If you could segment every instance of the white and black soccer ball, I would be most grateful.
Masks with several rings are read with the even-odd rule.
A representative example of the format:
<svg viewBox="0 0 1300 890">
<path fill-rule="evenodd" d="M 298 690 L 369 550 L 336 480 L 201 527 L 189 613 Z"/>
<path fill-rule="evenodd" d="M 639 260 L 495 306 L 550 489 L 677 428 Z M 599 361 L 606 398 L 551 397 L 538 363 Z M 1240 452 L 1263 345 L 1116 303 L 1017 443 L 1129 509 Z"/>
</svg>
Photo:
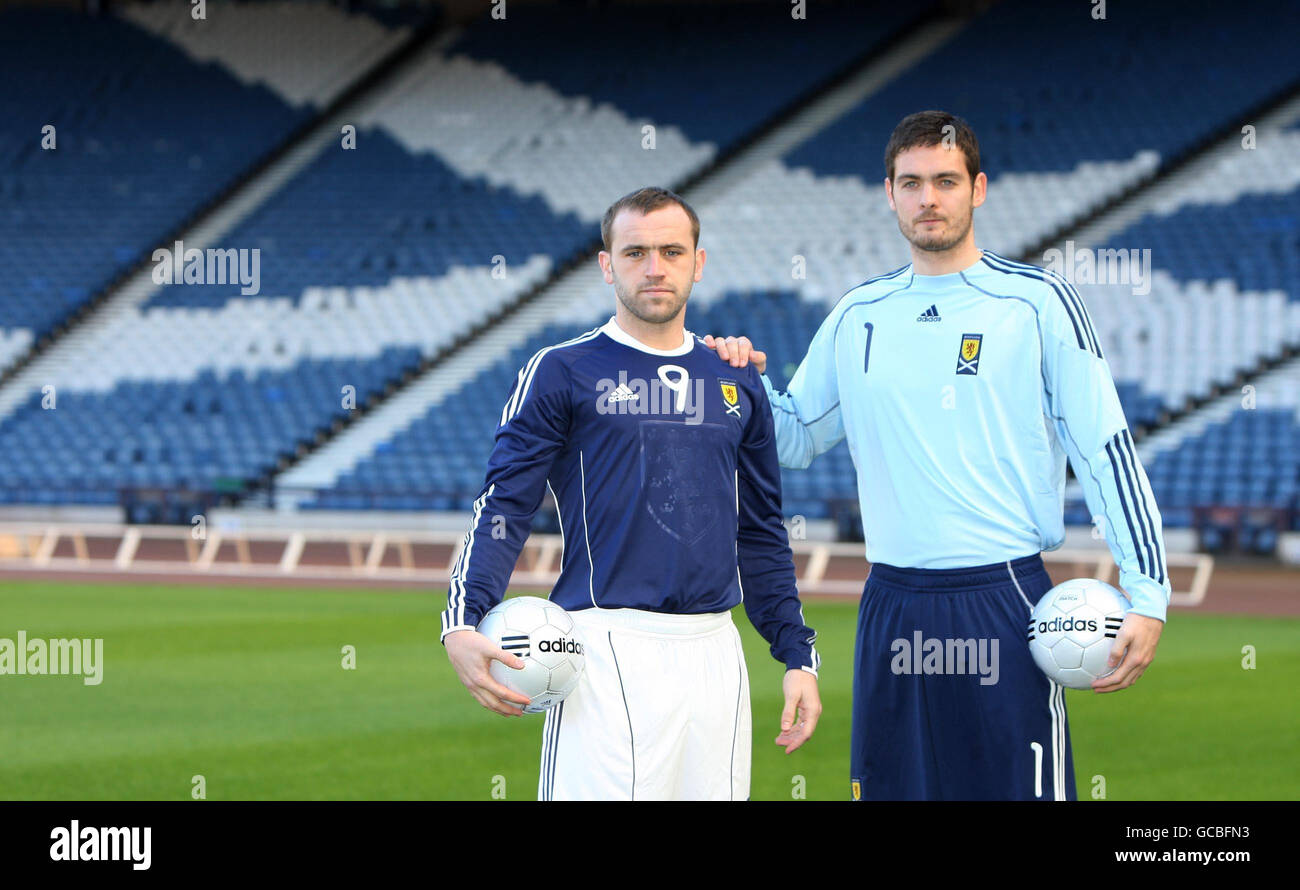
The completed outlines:
<svg viewBox="0 0 1300 890">
<path fill-rule="evenodd" d="M 1093 681 L 1112 672 L 1107 662 L 1113 644 L 1129 605 L 1123 594 L 1110 585 L 1095 579 L 1071 579 L 1056 586 L 1043 595 L 1034 608 L 1028 626 L 1028 643 L 1034 661 L 1048 677 L 1069 688 L 1088 689 Z"/>
<path fill-rule="evenodd" d="M 572 618 L 565 609 L 541 597 L 522 596 L 505 600 L 489 611 L 476 629 L 506 651 L 524 659 L 524 669 L 514 669 L 494 659 L 490 665 L 490 676 L 510 689 L 528 697 L 531 703 L 523 708 L 524 713 L 541 713 L 560 703 L 576 688 L 585 665 L 584 644 Z"/>
</svg>

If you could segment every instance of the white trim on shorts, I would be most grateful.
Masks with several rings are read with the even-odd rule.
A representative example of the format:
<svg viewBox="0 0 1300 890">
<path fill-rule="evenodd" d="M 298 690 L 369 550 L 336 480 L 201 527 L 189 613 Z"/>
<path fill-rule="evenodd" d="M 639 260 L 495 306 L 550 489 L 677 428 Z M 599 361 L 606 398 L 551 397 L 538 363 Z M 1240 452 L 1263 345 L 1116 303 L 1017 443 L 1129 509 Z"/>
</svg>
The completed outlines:
<svg viewBox="0 0 1300 890">
<path fill-rule="evenodd" d="M 1033 609 L 1033 605 L 1025 595 L 1012 566 L 1012 560 L 1007 560 L 1006 564 L 1008 569 L 1008 572 L 1015 587 L 1021 598 L 1029 609 L 1032 615 Z"/>
</svg>

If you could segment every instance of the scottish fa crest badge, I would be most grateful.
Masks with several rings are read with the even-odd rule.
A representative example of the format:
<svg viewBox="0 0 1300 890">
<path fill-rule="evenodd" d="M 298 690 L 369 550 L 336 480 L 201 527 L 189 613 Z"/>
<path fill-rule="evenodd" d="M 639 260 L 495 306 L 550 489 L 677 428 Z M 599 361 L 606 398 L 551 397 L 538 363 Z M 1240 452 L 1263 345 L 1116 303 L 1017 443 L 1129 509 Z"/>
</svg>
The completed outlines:
<svg viewBox="0 0 1300 890">
<path fill-rule="evenodd" d="M 728 380 L 719 380 L 720 387 L 724 402 L 724 406 L 727 414 L 739 419 L 741 415 L 739 400 L 738 386 L 736 382 Z"/>
<path fill-rule="evenodd" d="M 979 362 L 982 349 L 982 334 L 972 334 L 963 334 L 960 346 L 956 374 L 974 375 L 978 373 Z"/>
</svg>

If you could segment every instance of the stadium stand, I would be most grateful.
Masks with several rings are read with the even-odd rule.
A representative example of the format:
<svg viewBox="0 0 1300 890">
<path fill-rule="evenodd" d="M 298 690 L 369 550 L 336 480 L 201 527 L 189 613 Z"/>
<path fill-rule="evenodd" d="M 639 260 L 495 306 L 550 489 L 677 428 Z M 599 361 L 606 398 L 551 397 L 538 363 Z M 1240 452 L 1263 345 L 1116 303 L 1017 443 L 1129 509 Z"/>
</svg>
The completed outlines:
<svg viewBox="0 0 1300 890">
<path fill-rule="evenodd" d="M 382 130 L 362 133 L 362 146 L 355 152 L 327 151 L 225 239 L 230 243 L 260 249 L 263 293 L 300 302 L 310 288 L 373 288 L 392 295 L 403 280 L 412 284 L 426 300 L 426 307 L 455 311 L 455 304 L 486 315 L 494 306 L 489 302 L 464 304 L 463 292 L 440 304 L 429 303 L 440 282 L 457 271 L 479 267 L 489 280 L 494 255 L 511 278 L 533 261 L 547 270 L 598 235 L 598 228 L 570 214 L 553 214 L 542 199 L 459 176 L 431 153 L 411 154 Z M 238 287 L 219 284 L 174 284 L 161 288 L 144 308 L 167 307 L 189 310 L 236 308 L 244 299 Z M 375 315 L 375 324 L 387 324 L 394 336 L 403 332 L 405 319 L 380 312 Z M 520 275 L 516 292 L 533 281 Z"/>
<path fill-rule="evenodd" d="M 1204 548 L 1214 551 L 1234 543 L 1251 552 L 1270 553 L 1281 530 L 1300 530 L 1300 517 L 1295 508 L 1300 486 L 1300 360 L 1292 360 L 1152 435 L 1141 448 L 1154 491 L 1162 507 L 1167 525 L 1201 528 Z"/>
<path fill-rule="evenodd" d="M 252 376 L 237 368 L 219 378 L 212 370 L 204 370 L 190 383 L 152 380 L 118 381 L 109 392 L 75 391 L 60 395 L 53 410 L 41 409 L 42 394 L 36 392 L 18 416 L 33 421 L 4 424 L 0 431 L 0 503 L 62 503 L 72 494 L 78 502 L 117 503 L 122 487 L 179 487 L 193 490 L 238 491 L 267 472 L 292 443 L 309 441 L 321 425 L 321 416 L 340 418 L 345 410 L 335 380 L 351 380 L 358 403 L 372 397 L 410 362 L 417 350 L 389 348 L 376 360 L 332 359 L 297 362 L 284 371 L 263 370 Z"/>
<path fill-rule="evenodd" d="M 708 143 L 713 154 L 727 151 L 752 133 L 755 121 L 764 121 L 802 97 L 812 85 L 846 67 L 890 36 L 938 6 L 931 1 L 906 4 L 865 3 L 825 5 L 803 20 L 793 21 L 788 7 L 781 4 L 729 5 L 670 3 L 641 6 L 524 6 L 510 12 L 508 26 L 485 17 L 468 27 L 452 52 L 507 67 L 521 82 L 541 82 L 563 94 L 585 96 L 597 108 L 606 103 L 641 121 L 672 124 L 692 143 Z M 539 42 L 546 44 L 548 52 L 535 52 Z"/>
<path fill-rule="evenodd" d="M 1284 47 L 1300 23 L 1300 9 L 1248 0 L 1236 9 L 1238 22 L 1224 23 L 1210 0 L 1154 0 L 1098 22 L 1065 5 L 1019 0 L 994 6 L 943 49 L 940 69 L 923 62 L 789 156 L 790 163 L 828 175 L 860 175 L 865 159 L 881 158 L 894 123 L 918 108 L 941 107 L 977 122 L 984 168 L 995 181 L 1005 173 L 1070 174 L 1089 164 L 1088 175 L 1073 180 L 1048 178 L 1024 183 L 1026 190 L 1003 190 L 1016 196 L 1014 213 L 1053 218 L 1056 226 L 1126 188 L 1150 171 L 1136 161 L 1153 153 L 1162 166 L 1171 163 L 1256 107 L 1295 86 L 1300 73 Z M 1036 56 L 988 54 L 987 49 L 1014 32 L 1018 41 L 1051 49 Z M 1008 252 L 1019 248 L 1004 239 L 999 228 L 988 228 L 989 237 Z M 1270 18 L 1277 29 L 1248 29 L 1241 25 Z"/>
<path fill-rule="evenodd" d="M 839 22 L 859 22 L 859 40 L 834 53 L 808 51 L 765 63 L 766 89 L 759 89 L 717 121 L 717 141 L 693 143 L 668 124 L 658 126 L 654 148 L 643 147 L 643 124 L 609 103 L 563 94 L 543 84 L 525 84 L 505 66 L 432 47 L 364 101 L 358 120 L 357 151 L 325 151 L 221 239 L 224 245 L 260 252 L 262 294 L 245 296 L 237 285 L 190 284 L 164 286 L 140 307 L 128 307 L 68 346 L 53 381 L 64 423 L 48 423 L 40 396 L 25 393 L 0 423 L 0 434 L 30 455 L 66 453 L 78 447 L 72 430 L 104 428 L 111 406 L 166 398 L 169 404 L 224 406 L 229 381 L 237 379 L 251 418 L 227 438 L 241 452 L 220 468 L 223 490 L 242 490 L 321 437 L 348 415 L 339 393 L 351 385 L 362 408 L 377 381 L 396 387 L 422 362 L 457 341 L 595 240 L 609 188 L 630 190 L 647 179 L 680 182 L 718 158 L 718 145 L 759 129 L 794 97 L 809 92 L 918 13 L 869 16 L 846 8 Z M 196 476 L 191 450 L 210 428 L 202 410 L 170 415 L 127 411 L 146 446 L 108 455 L 95 485 L 214 485 L 212 474 Z M 236 37 L 222 31 L 203 37 L 140 13 L 162 36 L 270 90 L 286 105 L 316 96 L 291 67 L 262 64 Z M 39 486 L 44 502 L 79 502 L 108 495 L 87 493 L 78 461 L 60 469 L 16 459 L 4 484 L 19 499 Z M 704 79 L 712 65 L 705 47 L 741 43 L 735 26 L 744 12 L 730 12 L 684 35 L 661 26 L 660 37 L 686 43 L 683 57 L 697 60 L 687 74 Z M 303 386 L 309 376 L 334 396 L 300 405 L 315 421 L 275 423 L 277 393 Z M 534 163 L 545 155 L 565 158 L 564 176 Z M 643 47 L 645 32 L 623 37 L 624 53 Z M 573 179 L 584 185 L 581 201 L 560 194 Z M 557 42 L 565 33 L 564 17 L 546 20 Z M 598 66 L 585 69 L 595 93 L 604 76 Z M 537 37 L 526 16 L 511 27 Z M 624 146 L 623 154 L 588 153 L 612 145 Z M 251 32 L 268 26 L 263 18 L 249 24 Z"/>
<path fill-rule="evenodd" d="M 358 3 L 349 4 L 350 12 L 334 4 L 272 0 L 268 2 L 211 4 L 212 14 L 200 22 L 193 19 L 189 3 L 131 3 L 120 10 L 124 19 L 174 44 L 199 64 L 217 62 L 245 85 L 266 84 L 281 100 L 295 107 L 325 108 L 354 82 L 358 72 L 366 71 L 400 46 L 413 27 L 435 12 L 414 7 L 393 11 Z"/>
<path fill-rule="evenodd" d="M 4 122 L 0 132 L 0 264 L 10 271 L 0 324 L 0 372 L 129 270 L 148 258 L 155 247 L 254 166 L 407 33 L 323 4 L 214 5 L 208 21 L 193 22 L 188 3 L 128 4 L 120 15 L 89 17 L 68 9 L 11 7 L 0 10 L 0 78 L 24 88 L 5 91 L 0 101 Z M 267 89 L 257 78 L 258 38 L 276 41 L 275 74 L 292 85 L 292 91 Z M 46 151 L 39 142 L 47 125 L 55 127 L 56 147 Z M 284 41 L 286 31 L 302 37 Z M 209 63 L 217 55 L 228 65 Z"/>
</svg>

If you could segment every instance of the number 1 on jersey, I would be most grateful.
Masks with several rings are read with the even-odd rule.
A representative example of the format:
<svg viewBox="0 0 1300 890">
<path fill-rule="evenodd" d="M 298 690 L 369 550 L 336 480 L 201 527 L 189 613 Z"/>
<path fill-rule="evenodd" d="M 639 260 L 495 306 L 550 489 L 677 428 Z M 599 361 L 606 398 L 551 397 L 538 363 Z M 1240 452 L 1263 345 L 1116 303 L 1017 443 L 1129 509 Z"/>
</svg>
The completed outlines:
<svg viewBox="0 0 1300 890">
<path fill-rule="evenodd" d="M 1035 798 L 1041 798 L 1042 794 L 1042 768 L 1043 748 L 1039 742 L 1035 741 L 1029 744 L 1034 753 L 1034 762 Z"/>
<path fill-rule="evenodd" d="M 864 373 L 868 372 L 871 346 L 873 335 L 873 324 L 869 322 L 865 323 L 866 335 L 866 339 L 864 359 Z"/>
</svg>

